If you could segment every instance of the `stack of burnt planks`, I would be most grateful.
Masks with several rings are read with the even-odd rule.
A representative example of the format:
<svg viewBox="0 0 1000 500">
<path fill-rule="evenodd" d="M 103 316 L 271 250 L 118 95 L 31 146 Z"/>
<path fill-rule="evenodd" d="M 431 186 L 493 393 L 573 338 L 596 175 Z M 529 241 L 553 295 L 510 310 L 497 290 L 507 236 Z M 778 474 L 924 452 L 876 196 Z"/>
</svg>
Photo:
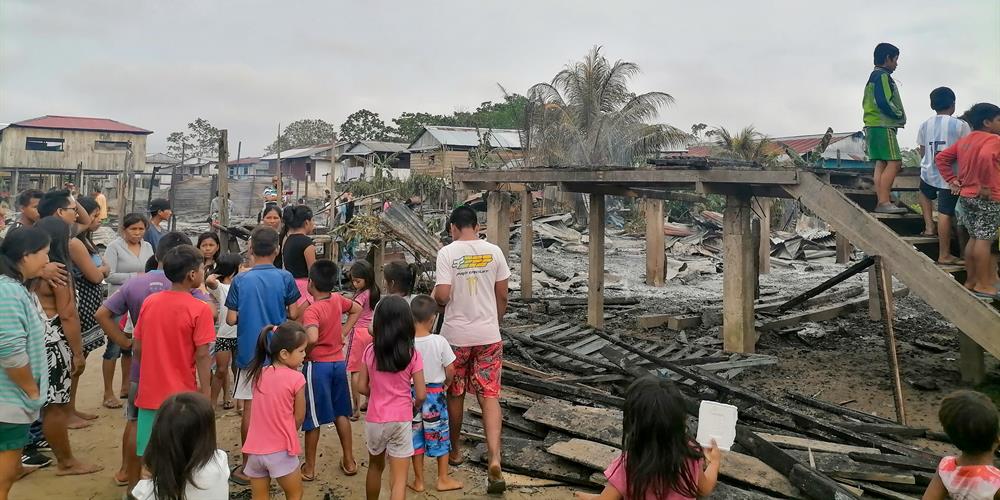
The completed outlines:
<svg viewBox="0 0 1000 500">
<path fill-rule="evenodd" d="M 677 382 L 683 391 L 692 435 L 696 428 L 699 399 L 727 402 L 740 408 L 740 422 L 733 451 L 725 452 L 721 469 L 722 483 L 712 498 L 918 498 L 930 480 L 941 456 L 922 447 L 929 440 L 943 440 L 942 436 L 923 429 L 901 426 L 883 418 L 790 392 L 780 399 L 769 398 L 744 388 L 729 379 L 748 367 L 775 363 L 774 357 L 759 355 L 726 355 L 717 346 L 677 341 L 660 342 L 628 338 L 582 326 L 553 322 L 538 326 L 504 330 L 505 356 L 503 382 L 508 389 L 503 398 L 503 451 L 505 468 L 535 486 L 568 484 L 586 489 L 600 489 L 604 483 L 603 471 L 621 450 L 624 392 L 630 382 L 640 376 L 667 377 Z M 464 435 L 473 440 L 483 440 L 482 422 L 473 417 L 463 426 Z M 476 416 L 478 409 L 472 404 L 471 412 Z"/>
</svg>

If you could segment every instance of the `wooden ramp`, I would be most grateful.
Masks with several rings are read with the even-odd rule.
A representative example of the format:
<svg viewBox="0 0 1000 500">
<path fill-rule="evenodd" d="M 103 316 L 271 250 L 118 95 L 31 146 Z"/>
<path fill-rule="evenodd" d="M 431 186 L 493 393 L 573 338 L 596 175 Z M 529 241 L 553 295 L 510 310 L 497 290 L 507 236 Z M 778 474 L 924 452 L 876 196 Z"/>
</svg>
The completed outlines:
<svg viewBox="0 0 1000 500">
<path fill-rule="evenodd" d="M 847 195 L 810 172 L 799 172 L 798 184 L 789 184 L 781 186 L 790 196 L 798 200 L 825 221 L 833 225 L 854 244 L 870 255 L 883 256 L 890 265 L 891 273 L 944 317 L 953 323 L 973 342 L 1000 359 L 1000 314 L 989 304 L 978 299 L 948 273 L 927 256 L 916 249 L 914 243 L 897 234 L 889 227 L 852 201 Z M 969 342 L 963 339 L 962 350 L 962 365 L 963 379 L 980 378 L 974 374 L 982 371 L 982 354 Z"/>
</svg>

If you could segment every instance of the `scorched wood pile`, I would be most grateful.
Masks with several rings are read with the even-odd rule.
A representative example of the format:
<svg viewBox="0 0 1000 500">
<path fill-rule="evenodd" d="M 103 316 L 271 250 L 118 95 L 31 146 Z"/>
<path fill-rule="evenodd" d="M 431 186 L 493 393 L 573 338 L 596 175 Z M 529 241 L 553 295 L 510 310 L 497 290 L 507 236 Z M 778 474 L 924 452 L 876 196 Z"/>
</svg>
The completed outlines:
<svg viewBox="0 0 1000 500">
<path fill-rule="evenodd" d="M 622 438 L 622 410 L 624 390 L 638 376 L 670 377 L 684 392 L 693 436 L 700 399 L 731 403 L 740 409 L 736 444 L 731 452 L 724 452 L 720 487 L 712 498 L 810 498 L 814 499 L 885 498 L 919 498 L 931 479 L 941 456 L 922 448 L 918 441 L 946 441 L 946 436 L 924 429 L 902 426 L 889 420 L 789 391 L 782 400 L 770 400 L 731 381 L 730 377 L 751 366 L 774 364 L 774 357 L 761 355 L 726 355 L 716 346 L 676 340 L 660 342 L 623 337 L 611 332 L 554 321 L 548 324 L 517 327 L 503 330 L 506 357 L 503 384 L 508 390 L 503 397 L 503 455 L 506 470 L 538 479 L 531 486 L 568 485 L 597 491 L 604 483 L 603 470 L 619 452 Z M 480 442 L 477 451 L 484 451 L 482 423 L 473 416 L 462 426 L 465 438 Z M 472 403 L 470 413 L 479 414 L 478 407 Z"/>
</svg>

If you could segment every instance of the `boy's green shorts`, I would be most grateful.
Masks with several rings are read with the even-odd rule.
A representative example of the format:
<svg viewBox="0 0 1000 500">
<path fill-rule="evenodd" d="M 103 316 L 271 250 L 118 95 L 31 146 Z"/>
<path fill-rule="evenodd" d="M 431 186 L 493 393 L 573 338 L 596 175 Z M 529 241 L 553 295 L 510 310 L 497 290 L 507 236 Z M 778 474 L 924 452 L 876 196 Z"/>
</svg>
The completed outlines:
<svg viewBox="0 0 1000 500">
<path fill-rule="evenodd" d="M 5 451 L 18 450 L 24 448 L 30 442 L 29 433 L 30 424 L 22 424 L 0 423 L 0 451 Z"/>
<path fill-rule="evenodd" d="M 897 130 L 893 128 L 879 127 L 867 127 L 865 136 L 866 140 L 866 148 L 869 160 L 876 161 L 880 160 L 887 161 L 901 161 L 901 153 L 897 138 Z"/>
</svg>

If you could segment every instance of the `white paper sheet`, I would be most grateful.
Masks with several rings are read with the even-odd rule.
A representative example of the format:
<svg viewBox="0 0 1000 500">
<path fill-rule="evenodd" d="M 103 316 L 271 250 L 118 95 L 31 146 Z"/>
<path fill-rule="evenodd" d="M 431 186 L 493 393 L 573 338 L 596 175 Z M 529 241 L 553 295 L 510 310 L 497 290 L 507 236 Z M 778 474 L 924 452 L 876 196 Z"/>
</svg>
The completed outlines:
<svg viewBox="0 0 1000 500">
<path fill-rule="evenodd" d="M 738 408 L 732 405 L 708 401 L 701 401 L 699 412 L 697 439 L 698 443 L 705 447 L 709 446 L 714 438 L 719 448 L 723 450 L 730 450 L 735 441 L 736 431 L 736 425 L 738 418 Z"/>
</svg>

